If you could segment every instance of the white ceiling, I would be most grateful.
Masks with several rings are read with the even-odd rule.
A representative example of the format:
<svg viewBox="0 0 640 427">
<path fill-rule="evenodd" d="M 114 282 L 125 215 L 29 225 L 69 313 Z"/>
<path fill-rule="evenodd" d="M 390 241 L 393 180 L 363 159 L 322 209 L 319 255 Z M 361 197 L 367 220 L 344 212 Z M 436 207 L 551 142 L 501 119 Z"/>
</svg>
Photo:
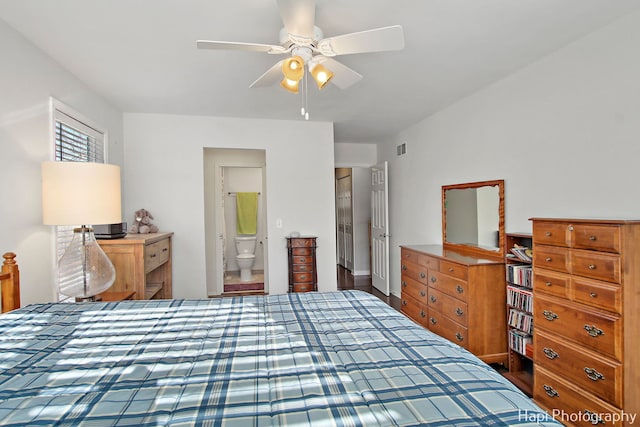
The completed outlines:
<svg viewBox="0 0 640 427">
<path fill-rule="evenodd" d="M 262 53 L 197 50 L 195 40 L 200 39 L 278 44 L 278 33 L 282 25 L 275 0 L 0 0 L 0 17 L 115 106 L 125 112 L 161 113 L 300 120 L 301 97 L 287 92 L 278 86 L 250 89 L 249 85 L 282 57 Z M 397 24 L 403 26 L 406 46 L 403 51 L 339 56 L 338 60 L 363 75 L 364 79 L 345 91 L 329 84 L 322 92 L 310 85 L 308 104 L 312 120 L 334 121 L 336 142 L 377 142 L 592 31 L 640 7 L 637 0 L 317 0 L 316 23 L 327 37 Z"/>
</svg>

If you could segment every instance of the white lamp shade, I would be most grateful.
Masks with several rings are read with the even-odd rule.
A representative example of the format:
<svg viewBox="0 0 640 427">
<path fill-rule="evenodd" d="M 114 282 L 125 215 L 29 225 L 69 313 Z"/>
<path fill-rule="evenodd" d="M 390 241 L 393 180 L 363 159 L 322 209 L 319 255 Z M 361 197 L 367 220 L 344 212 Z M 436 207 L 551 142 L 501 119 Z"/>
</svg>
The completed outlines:
<svg viewBox="0 0 640 427">
<path fill-rule="evenodd" d="M 42 189 L 43 223 L 47 225 L 62 225 L 109 224 L 122 222 L 120 166 L 89 162 L 50 161 L 42 163 Z"/>
</svg>

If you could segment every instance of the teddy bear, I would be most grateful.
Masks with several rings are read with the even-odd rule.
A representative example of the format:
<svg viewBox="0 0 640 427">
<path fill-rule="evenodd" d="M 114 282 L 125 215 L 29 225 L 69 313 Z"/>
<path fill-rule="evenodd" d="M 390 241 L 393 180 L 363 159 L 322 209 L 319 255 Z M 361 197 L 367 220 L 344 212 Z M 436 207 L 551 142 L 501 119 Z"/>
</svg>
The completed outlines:
<svg viewBox="0 0 640 427">
<path fill-rule="evenodd" d="M 140 209 L 135 212 L 134 224 L 130 228 L 130 233 L 139 233 L 141 234 L 154 233 L 158 232 L 158 227 L 150 222 L 154 219 L 154 218 L 150 212 L 145 209 Z"/>
</svg>

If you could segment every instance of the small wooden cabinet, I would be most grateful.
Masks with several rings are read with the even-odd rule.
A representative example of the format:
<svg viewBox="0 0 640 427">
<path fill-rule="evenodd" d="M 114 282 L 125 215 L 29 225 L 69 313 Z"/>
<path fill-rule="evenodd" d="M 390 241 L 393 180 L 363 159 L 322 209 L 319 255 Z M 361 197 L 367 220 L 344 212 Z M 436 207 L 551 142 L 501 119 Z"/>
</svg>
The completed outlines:
<svg viewBox="0 0 640 427">
<path fill-rule="evenodd" d="M 640 293 L 638 285 L 640 278 L 640 221 L 622 221 L 533 218 L 534 315 L 534 401 L 550 411 L 589 414 L 594 425 L 605 421 L 602 417 L 613 413 L 621 417 L 617 424 L 606 421 L 607 425 L 630 425 L 622 415 L 640 413 L 640 395 L 637 388 L 640 383 L 640 342 L 639 334 L 640 316 Z"/>
<path fill-rule="evenodd" d="M 316 245 L 316 241 L 317 237 L 287 237 L 288 259 L 289 292 L 302 292 L 317 291 Z"/>
<path fill-rule="evenodd" d="M 439 335 L 467 349 L 487 363 L 507 363 L 507 345 L 505 273 L 504 260 L 500 259 L 491 260 L 461 254 L 436 245 L 401 246 L 401 296 L 402 312 L 413 320 Z"/>
<path fill-rule="evenodd" d="M 134 299 L 142 300 L 147 299 L 172 299 L 172 272 L 171 241 L 173 233 L 169 232 L 161 233 L 139 234 L 129 234 L 125 237 L 120 239 L 99 239 L 98 243 L 113 263 L 116 271 L 116 280 L 108 292 L 135 292 Z"/>
</svg>

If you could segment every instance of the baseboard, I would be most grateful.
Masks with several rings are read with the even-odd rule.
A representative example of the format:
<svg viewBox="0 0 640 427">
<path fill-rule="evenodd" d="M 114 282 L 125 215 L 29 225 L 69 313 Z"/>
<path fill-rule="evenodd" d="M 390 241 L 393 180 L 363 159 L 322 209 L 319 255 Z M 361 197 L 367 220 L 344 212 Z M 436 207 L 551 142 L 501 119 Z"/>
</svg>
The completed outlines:
<svg viewBox="0 0 640 427">
<path fill-rule="evenodd" d="M 353 276 L 370 276 L 370 270 L 363 270 L 357 271 L 359 270 L 354 270 L 352 273 Z"/>
</svg>

